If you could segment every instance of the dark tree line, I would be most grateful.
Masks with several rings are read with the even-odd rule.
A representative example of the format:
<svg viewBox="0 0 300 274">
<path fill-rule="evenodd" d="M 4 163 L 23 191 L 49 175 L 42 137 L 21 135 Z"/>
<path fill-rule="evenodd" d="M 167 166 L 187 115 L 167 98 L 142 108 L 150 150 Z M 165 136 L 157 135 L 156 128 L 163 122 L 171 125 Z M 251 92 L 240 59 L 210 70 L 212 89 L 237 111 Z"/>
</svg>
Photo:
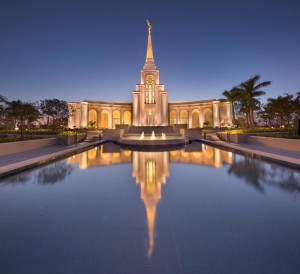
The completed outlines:
<svg viewBox="0 0 300 274">
<path fill-rule="evenodd" d="M 20 130 L 32 128 L 40 127 L 53 130 L 54 131 L 63 128 L 67 127 L 68 123 L 68 119 L 75 110 L 69 106 L 67 102 L 63 100 L 53 99 L 49 99 L 41 100 L 38 102 L 33 103 L 31 102 L 24 102 L 20 100 L 12 101 L 8 101 L 5 97 L 0 95 L 0 128 L 10 130 L 18 128 Z"/>
<path fill-rule="evenodd" d="M 290 127 L 294 125 L 297 119 L 300 115 L 300 91 L 296 95 L 286 94 L 283 96 L 279 96 L 276 98 L 268 98 L 266 103 L 263 107 L 262 112 L 261 110 L 260 115 L 269 125 L 279 127 L 285 126 L 286 127 Z"/>
</svg>

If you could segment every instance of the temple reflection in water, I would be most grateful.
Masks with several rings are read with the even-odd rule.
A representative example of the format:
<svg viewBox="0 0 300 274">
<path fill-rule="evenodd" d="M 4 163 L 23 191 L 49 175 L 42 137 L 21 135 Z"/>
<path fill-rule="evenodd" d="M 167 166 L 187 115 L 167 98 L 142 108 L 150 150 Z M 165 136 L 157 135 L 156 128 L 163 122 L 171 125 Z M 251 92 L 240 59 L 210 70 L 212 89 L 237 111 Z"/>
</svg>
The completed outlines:
<svg viewBox="0 0 300 274">
<path fill-rule="evenodd" d="M 141 200 L 145 203 L 148 229 L 148 247 L 147 256 L 151 258 L 154 248 L 155 222 L 157 205 L 162 196 L 161 190 L 163 184 L 166 184 L 167 178 L 170 175 L 169 170 L 169 163 L 180 163 L 210 166 L 214 168 L 222 167 L 223 164 L 232 164 L 232 153 L 198 143 L 193 143 L 182 150 L 167 151 L 161 152 L 147 152 L 124 150 L 115 144 L 108 143 L 71 157 L 67 160 L 68 165 L 78 164 L 80 169 L 86 169 L 95 167 L 126 163 L 132 163 L 132 175 L 135 179 L 136 183 L 140 186 L 141 194 Z"/>
<path fill-rule="evenodd" d="M 97 147 L 76 155 L 68 159 L 68 164 L 71 165 L 78 164 L 80 169 L 85 169 L 102 166 L 126 163 L 133 163 L 133 173 L 135 169 L 134 165 L 138 164 L 137 157 L 143 157 L 144 152 L 139 152 L 136 154 L 132 151 L 122 149 L 118 146 L 112 143 L 108 143 L 98 147 Z M 167 160 L 166 164 L 167 166 L 171 163 L 185 163 L 209 166 L 217 168 L 221 167 L 224 164 L 232 164 L 232 153 L 199 143 L 193 143 L 182 150 L 177 150 L 165 152 L 158 152 L 158 154 L 165 155 Z"/>
</svg>

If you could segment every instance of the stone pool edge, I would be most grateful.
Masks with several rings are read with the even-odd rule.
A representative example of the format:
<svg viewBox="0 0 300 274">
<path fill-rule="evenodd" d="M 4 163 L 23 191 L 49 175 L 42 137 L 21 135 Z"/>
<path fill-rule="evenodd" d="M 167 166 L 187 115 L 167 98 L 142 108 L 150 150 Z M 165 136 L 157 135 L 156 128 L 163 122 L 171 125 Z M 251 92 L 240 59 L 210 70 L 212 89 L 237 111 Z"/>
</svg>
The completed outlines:
<svg viewBox="0 0 300 274">
<path fill-rule="evenodd" d="M 102 140 L 86 144 L 81 143 L 71 147 L 64 148 L 59 151 L 42 155 L 34 158 L 14 163 L 0 167 L 0 180 L 5 178 L 27 170 L 47 164 L 57 160 L 63 159 L 70 156 L 74 155 L 74 153 L 79 153 L 93 147 L 106 143 L 108 141 Z M 212 141 L 199 139 L 194 141 L 203 143 L 209 145 L 227 150 L 243 155 L 271 162 L 300 170 L 300 159 L 274 153 L 270 147 L 269 152 L 248 148 L 242 145 L 232 144 L 227 143 L 223 141 Z M 284 152 L 288 154 L 288 150 Z"/>
<path fill-rule="evenodd" d="M 74 153 L 79 153 L 84 151 L 89 148 L 91 148 L 107 142 L 103 140 L 90 143 L 80 143 L 71 147 L 67 147 L 62 149 L 62 150 L 51 153 L 46 154 L 36 157 L 17 162 L 0 167 L 0 179 L 4 179 L 7 177 L 15 175 L 17 173 L 25 171 L 33 168 L 42 166 L 55 161 L 66 158 L 70 156 L 74 155 Z"/>
<path fill-rule="evenodd" d="M 256 149 L 243 146 L 242 144 L 237 144 L 227 143 L 223 141 L 212 141 L 208 140 L 198 139 L 197 142 L 199 142 L 219 148 L 228 150 L 234 153 L 235 153 L 262 160 L 266 160 L 266 161 L 282 165 L 296 169 L 300 170 L 300 158 L 295 158 L 291 156 L 282 155 L 275 152 L 272 152 L 272 148 L 263 147 L 266 149 L 270 151 L 262 151 L 257 148 Z M 282 150 L 287 154 L 290 152 L 286 150 Z"/>
</svg>

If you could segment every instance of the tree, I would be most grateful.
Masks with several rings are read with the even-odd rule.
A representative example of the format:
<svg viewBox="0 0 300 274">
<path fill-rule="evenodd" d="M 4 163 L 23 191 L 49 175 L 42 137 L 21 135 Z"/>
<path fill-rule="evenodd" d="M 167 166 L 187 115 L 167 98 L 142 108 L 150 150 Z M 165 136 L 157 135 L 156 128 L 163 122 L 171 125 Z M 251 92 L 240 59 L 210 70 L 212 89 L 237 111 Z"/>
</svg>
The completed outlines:
<svg viewBox="0 0 300 274">
<path fill-rule="evenodd" d="M 89 121 L 88 126 L 89 127 L 94 129 L 95 127 L 96 129 L 96 123 L 97 125 L 96 121 Z"/>
<path fill-rule="evenodd" d="M 297 92 L 295 96 L 294 103 L 295 111 L 297 116 L 298 115 L 300 118 L 300 92 Z"/>
<path fill-rule="evenodd" d="M 260 77 L 259 75 L 255 75 L 255 76 L 244 82 L 243 82 L 238 86 L 235 89 L 238 95 L 238 99 L 240 102 L 240 111 L 245 113 L 248 127 L 254 127 L 254 111 L 260 109 L 260 103 L 257 97 L 259 97 L 265 94 L 265 91 L 261 90 L 261 88 L 268 87 L 271 83 L 271 81 L 267 81 L 259 83 L 256 83 L 259 81 Z"/>
<path fill-rule="evenodd" d="M 235 124 L 235 106 L 236 102 L 238 99 L 238 90 L 237 92 L 236 88 L 232 88 L 230 91 L 226 90 L 221 94 L 225 97 L 226 97 L 227 100 L 231 102 L 232 108 L 232 112 L 233 118 L 232 123 Z"/>
<path fill-rule="evenodd" d="M 4 96 L 0 95 L 0 104 L 5 103 L 7 103 L 7 100 Z"/>
<path fill-rule="evenodd" d="M 0 127 L 3 127 L 5 125 L 6 115 L 6 106 L 7 100 L 4 96 L 0 95 Z"/>
<path fill-rule="evenodd" d="M 68 119 L 72 114 L 75 110 L 71 107 L 69 107 L 67 102 L 63 100 L 53 99 L 46 99 L 40 101 L 39 109 L 40 109 L 42 116 L 46 119 L 47 123 L 47 128 L 51 128 L 52 130 L 56 130 L 60 128 L 62 127 L 60 126 L 66 127 L 68 123 Z"/>
<path fill-rule="evenodd" d="M 298 104 L 298 98 L 293 98 L 293 95 L 287 94 L 286 92 L 285 96 L 279 96 L 276 98 L 268 98 L 263 110 L 262 115 L 268 118 L 269 122 L 274 124 L 277 126 L 285 126 L 290 127 L 293 121 L 296 118 L 299 107 Z"/>
<path fill-rule="evenodd" d="M 15 127 L 19 127 L 21 131 L 21 136 L 25 125 L 38 119 L 40 115 L 39 111 L 33 103 L 25 102 L 20 101 L 22 100 L 18 100 L 16 101 L 7 102 L 7 106 L 6 111 L 8 120 L 12 121 L 14 126 Z"/>
</svg>

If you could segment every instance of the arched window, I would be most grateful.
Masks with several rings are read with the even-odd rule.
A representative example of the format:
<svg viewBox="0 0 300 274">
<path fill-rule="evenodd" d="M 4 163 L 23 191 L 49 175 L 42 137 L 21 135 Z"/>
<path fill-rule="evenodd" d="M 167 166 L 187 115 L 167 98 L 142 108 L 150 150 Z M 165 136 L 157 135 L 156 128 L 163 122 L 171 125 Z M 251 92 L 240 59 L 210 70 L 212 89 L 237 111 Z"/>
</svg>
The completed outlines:
<svg viewBox="0 0 300 274">
<path fill-rule="evenodd" d="M 180 124 L 188 124 L 188 111 L 186 110 L 181 110 L 180 113 Z"/>
<path fill-rule="evenodd" d="M 101 128 L 108 128 L 108 116 L 109 112 L 107 110 L 103 110 L 101 113 Z"/>
<path fill-rule="evenodd" d="M 124 114 L 124 124 L 132 125 L 131 124 L 131 112 L 129 111 L 125 111 Z"/>
<path fill-rule="evenodd" d="M 205 108 L 204 111 L 204 126 L 208 127 L 211 126 L 209 127 L 213 126 L 213 122 L 212 111 L 210 108 Z"/>
<path fill-rule="evenodd" d="M 176 124 L 177 123 L 176 119 L 176 115 L 177 115 L 175 110 L 171 110 L 170 113 L 169 118 L 170 116 L 170 125 Z"/>
<path fill-rule="evenodd" d="M 113 113 L 113 129 L 115 129 L 115 125 L 118 124 L 120 124 L 120 111 L 118 110 L 114 110 Z"/>
<path fill-rule="evenodd" d="M 146 98 L 145 103 L 150 104 L 151 104 L 155 103 L 155 99 L 154 84 L 154 80 L 153 76 L 147 76 L 146 79 Z"/>
<path fill-rule="evenodd" d="M 199 110 L 195 109 L 193 109 L 192 112 L 192 128 L 198 128 L 199 126 Z"/>
<path fill-rule="evenodd" d="M 97 111 L 94 109 L 90 109 L 89 111 L 88 126 L 93 128 L 97 127 Z"/>
</svg>

